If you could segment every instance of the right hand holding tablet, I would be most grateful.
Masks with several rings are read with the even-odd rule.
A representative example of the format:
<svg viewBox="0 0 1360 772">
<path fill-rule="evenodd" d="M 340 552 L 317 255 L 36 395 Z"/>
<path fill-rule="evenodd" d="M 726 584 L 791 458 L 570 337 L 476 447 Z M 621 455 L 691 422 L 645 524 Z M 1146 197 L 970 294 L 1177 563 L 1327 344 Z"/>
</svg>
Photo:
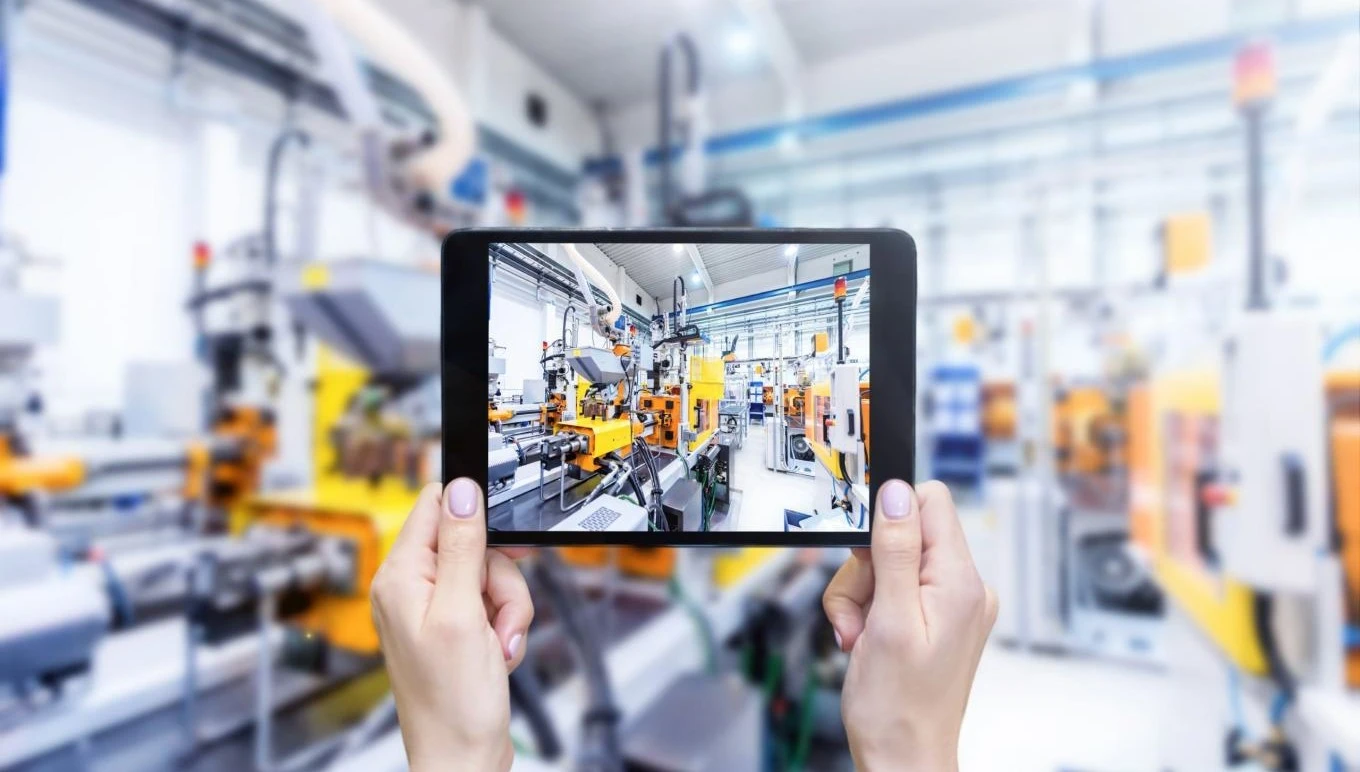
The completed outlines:
<svg viewBox="0 0 1360 772">
<path fill-rule="evenodd" d="M 997 596 L 979 579 L 948 489 L 941 482 L 924 482 L 917 491 L 898 479 L 881 485 L 869 549 L 856 549 L 832 580 L 824 594 L 824 607 L 842 649 L 851 655 L 843 691 L 842 715 L 857 769 L 873 772 L 877 770 L 956 770 L 958 737 L 973 678 L 987 638 L 997 616 Z"/>
</svg>

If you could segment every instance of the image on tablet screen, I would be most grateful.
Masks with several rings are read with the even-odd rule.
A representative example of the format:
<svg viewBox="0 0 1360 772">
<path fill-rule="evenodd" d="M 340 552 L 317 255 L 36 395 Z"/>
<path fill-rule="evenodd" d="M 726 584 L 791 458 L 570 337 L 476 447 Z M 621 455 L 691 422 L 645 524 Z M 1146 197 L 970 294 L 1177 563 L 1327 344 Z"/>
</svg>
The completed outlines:
<svg viewBox="0 0 1360 772">
<path fill-rule="evenodd" d="M 706 532 L 838 532 L 868 530 L 870 463 L 870 249 L 864 244 L 492 243 L 488 356 L 488 526 L 496 531 L 685 533 Z"/>
</svg>

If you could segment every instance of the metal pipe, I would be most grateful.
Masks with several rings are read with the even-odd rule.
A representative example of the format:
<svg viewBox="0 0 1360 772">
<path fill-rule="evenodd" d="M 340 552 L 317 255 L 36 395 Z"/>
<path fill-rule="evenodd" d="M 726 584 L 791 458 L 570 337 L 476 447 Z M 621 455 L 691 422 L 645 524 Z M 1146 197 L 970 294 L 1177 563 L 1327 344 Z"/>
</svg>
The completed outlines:
<svg viewBox="0 0 1360 772">
<path fill-rule="evenodd" d="M 844 302 L 843 298 L 838 298 L 836 303 L 837 321 L 837 364 L 844 364 L 844 356 L 845 352 L 844 339 L 844 317 L 843 310 Z"/>
<path fill-rule="evenodd" d="M 671 171 L 672 159 L 672 117 L 671 57 L 674 50 L 678 47 L 683 49 L 687 58 L 688 70 L 688 91 L 691 96 L 697 94 L 700 87 L 697 49 L 691 38 L 682 33 L 675 36 L 664 44 L 660 57 L 658 93 L 658 158 L 662 221 L 669 221 L 672 208 L 673 187 Z"/>
<path fill-rule="evenodd" d="M 799 292 L 835 284 L 836 278 L 844 278 L 848 282 L 868 277 L 870 273 L 869 269 L 861 270 L 820 279 L 812 280 L 803 283 L 721 301 L 690 309 L 688 314 L 692 315 L 768 299 L 776 298 L 786 295 L 790 292 Z"/>
<path fill-rule="evenodd" d="M 1247 310 L 1266 310 L 1269 305 L 1266 286 L 1266 272 L 1267 266 L 1264 237 L 1263 147 L 1263 118 L 1266 107 L 1263 103 L 1245 106 L 1243 112 L 1246 124 L 1248 232 L 1249 288 L 1247 302 Z"/>
<path fill-rule="evenodd" d="M 260 643 L 255 677 L 255 712 L 254 765 L 259 772 L 269 772 L 272 767 L 272 723 L 273 713 L 272 668 L 273 649 L 268 644 L 274 632 L 276 605 L 275 593 L 266 591 L 260 594 L 257 607 L 258 628 Z"/>
</svg>

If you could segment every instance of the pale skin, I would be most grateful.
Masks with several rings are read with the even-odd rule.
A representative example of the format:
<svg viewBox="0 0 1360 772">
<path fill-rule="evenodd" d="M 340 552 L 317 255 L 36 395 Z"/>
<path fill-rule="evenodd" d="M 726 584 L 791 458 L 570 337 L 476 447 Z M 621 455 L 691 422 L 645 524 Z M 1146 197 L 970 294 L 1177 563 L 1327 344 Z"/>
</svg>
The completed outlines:
<svg viewBox="0 0 1360 772">
<path fill-rule="evenodd" d="M 880 486 L 870 549 L 856 549 L 828 585 L 822 601 L 841 647 L 850 657 L 841 707 L 852 754 L 858 770 L 956 770 L 959 731 L 976 668 L 997 612 L 996 597 L 978 577 L 947 488 L 938 482 L 925 483 L 916 490 L 897 480 Z M 512 763 L 508 675 L 522 660 L 533 609 L 527 586 L 513 560 L 524 551 L 487 549 L 484 497 L 474 481 L 459 479 L 441 491 L 437 484 L 425 488 L 372 586 L 373 609 L 395 698 L 408 760 L 413 772 L 509 769 Z"/>
</svg>

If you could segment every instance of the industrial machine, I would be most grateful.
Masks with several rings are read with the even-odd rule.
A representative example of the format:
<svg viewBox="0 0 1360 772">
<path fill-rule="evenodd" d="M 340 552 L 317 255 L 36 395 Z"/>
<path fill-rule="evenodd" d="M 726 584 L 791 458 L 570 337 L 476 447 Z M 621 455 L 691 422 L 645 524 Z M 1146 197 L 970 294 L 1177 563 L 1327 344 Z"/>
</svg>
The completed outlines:
<svg viewBox="0 0 1360 772">
<path fill-rule="evenodd" d="M 488 448 L 488 476 L 491 498 L 490 527 L 511 530 L 710 530 L 727 518 L 732 465 L 725 446 L 718 441 L 725 372 L 722 358 L 694 356 L 692 349 L 703 337 L 684 315 L 687 296 L 682 278 L 677 277 L 671 316 L 658 316 L 642 328 L 624 318 L 613 287 L 581 254 L 576 244 L 558 245 L 573 280 L 560 289 L 565 297 L 562 338 L 542 347 L 546 400 L 542 403 L 492 403 Z M 576 325 L 567 325 L 575 313 L 604 345 L 579 345 Z M 492 375 L 488 393 L 493 399 L 496 375 Z M 640 507 L 646 517 L 633 517 Z"/>
<path fill-rule="evenodd" d="M 868 527 L 870 456 L 870 383 L 865 377 L 869 373 L 867 360 L 847 360 L 845 342 L 845 307 L 849 301 L 847 293 L 848 284 L 844 277 L 837 277 L 834 284 L 833 295 L 837 314 L 835 355 L 814 361 L 809 367 L 817 374 L 805 394 L 804 421 L 805 435 L 811 451 L 818 463 L 815 475 L 820 487 L 829 492 L 829 504 L 818 502 L 815 517 L 803 527 L 813 527 L 819 519 L 826 523 L 828 517 L 840 517 L 849 528 Z M 851 304 L 852 310 L 867 300 L 869 284 L 867 279 L 861 283 Z"/>
<path fill-rule="evenodd" d="M 1225 722 L 1226 764 L 1254 761 L 1270 769 L 1323 769 L 1335 753 L 1346 765 L 1360 762 L 1353 729 L 1360 705 L 1354 682 L 1354 641 L 1348 619 L 1353 616 L 1354 548 L 1341 534 L 1354 533 L 1353 475 L 1337 464 L 1355 456 L 1346 389 L 1347 377 L 1335 376 L 1330 393 L 1321 368 L 1319 324 L 1308 316 L 1249 312 L 1238 317 L 1223 347 L 1222 378 L 1214 368 L 1163 374 L 1130 394 L 1132 532 L 1174 609 L 1171 620 L 1192 626 L 1201 645 L 1212 649 L 1271 706 L 1269 732 L 1257 740 L 1239 723 Z M 1218 681 L 1222 675 L 1194 672 L 1195 679 Z M 1222 688 L 1240 689 L 1235 679 Z"/>
</svg>

